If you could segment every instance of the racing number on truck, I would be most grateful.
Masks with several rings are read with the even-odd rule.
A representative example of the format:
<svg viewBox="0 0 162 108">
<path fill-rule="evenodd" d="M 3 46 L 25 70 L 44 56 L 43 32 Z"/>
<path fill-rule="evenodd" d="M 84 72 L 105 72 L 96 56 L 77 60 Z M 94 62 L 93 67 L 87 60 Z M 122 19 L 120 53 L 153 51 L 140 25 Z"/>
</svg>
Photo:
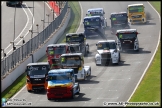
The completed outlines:
<svg viewBox="0 0 162 108">
<path fill-rule="evenodd" d="M 67 41 L 70 41 L 70 38 L 67 38 Z"/>
<path fill-rule="evenodd" d="M 122 38 L 122 34 L 119 34 L 119 38 Z"/>
<path fill-rule="evenodd" d="M 54 54 L 54 51 L 49 51 L 49 54 L 52 55 Z"/>
<path fill-rule="evenodd" d="M 61 62 L 64 62 L 65 60 L 65 58 L 63 56 L 61 59 Z"/>
<path fill-rule="evenodd" d="M 116 18 L 112 18 L 113 21 L 117 19 Z"/>
</svg>

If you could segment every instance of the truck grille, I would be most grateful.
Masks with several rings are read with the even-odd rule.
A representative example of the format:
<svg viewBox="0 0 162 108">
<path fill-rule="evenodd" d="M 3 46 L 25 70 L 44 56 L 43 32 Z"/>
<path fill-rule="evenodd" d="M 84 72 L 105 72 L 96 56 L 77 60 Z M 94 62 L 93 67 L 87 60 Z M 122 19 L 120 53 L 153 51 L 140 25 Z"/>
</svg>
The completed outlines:
<svg viewBox="0 0 162 108">
<path fill-rule="evenodd" d="M 111 53 L 107 53 L 105 54 L 101 54 L 102 59 L 106 59 L 111 58 Z"/>
<path fill-rule="evenodd" d="M 57 93 L 66 93 L 67 91 L 67 87 L 57 87 L 49 89 L 52 91 L 50 92 Z"/>
<path fill-rule="evenodd" d="M 30 78 L 31 84 L 41 84 L 45 83 L 45 78 Z"/>
<path fill-rule="evenodd" d="M 132 16 L 132 18 L 142 18 L 142 15 L 134 15 L 136 16 Z"/>
</svg>

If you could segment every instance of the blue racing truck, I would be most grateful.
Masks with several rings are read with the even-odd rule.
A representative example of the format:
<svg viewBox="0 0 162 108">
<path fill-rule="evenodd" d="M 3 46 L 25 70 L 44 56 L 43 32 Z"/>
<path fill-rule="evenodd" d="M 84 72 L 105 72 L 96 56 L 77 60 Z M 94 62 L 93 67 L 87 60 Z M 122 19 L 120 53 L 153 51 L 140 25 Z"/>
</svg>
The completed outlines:
<svg viewBox="0 0 162 108">
<path fill-rule="evenodd" d="M 101 16 L 86 16 L 88 17 L 84 17 L 84 23 L 83 21 L 84 27 L 84 33 L 86 36 L 86 38 L 96 36 L 102 36 L 102 38 L 105 34 L 104 24 L 102 19 Z"/>
</svg>

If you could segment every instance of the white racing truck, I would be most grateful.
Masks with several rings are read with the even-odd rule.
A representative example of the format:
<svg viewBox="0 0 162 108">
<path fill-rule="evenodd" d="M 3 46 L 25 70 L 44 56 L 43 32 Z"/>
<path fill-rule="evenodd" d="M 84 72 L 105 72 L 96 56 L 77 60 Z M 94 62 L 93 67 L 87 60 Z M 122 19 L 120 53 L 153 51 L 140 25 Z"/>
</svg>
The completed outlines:
<svg viewBox="0 0 162 108">
<path fill-rule="evenodd" d="M 97 55 L 96 53 L 95 58 L 96 66 L 101 65 L 108 65 L 110 63 L 114 64 L 118 64 L 120 61 L 120 52 L 117 44 L 115 40 L 105 40 L 101 41 L 98 41 L 97 45 L 96 43 L 97 49 Z"/>
<path fill-rule="evenodd" d="M 82 54 L 83 53 L 69 53 L 65 54 L 62 54 L 60 57 L 60 67 L 63 69 L 74 69 L 75 79 L 78 80 L 85 80 L 87 76 L 91 76 L 91 66 L 84 66 L 84 58 Z"/>
</svg>

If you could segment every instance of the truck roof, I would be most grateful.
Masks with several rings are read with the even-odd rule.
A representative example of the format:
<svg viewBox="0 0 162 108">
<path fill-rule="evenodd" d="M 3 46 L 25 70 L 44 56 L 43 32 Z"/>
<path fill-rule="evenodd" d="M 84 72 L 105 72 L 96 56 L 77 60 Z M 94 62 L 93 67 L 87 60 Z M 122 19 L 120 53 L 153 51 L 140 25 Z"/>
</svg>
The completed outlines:
<svg viewBox="0 0 162 108">
<path fill-rule="evenodd" d="M 82 56 L 82 53 L 65 53 L 67 54 L 63 54 L 60 56 Z"/>
<path fill-rule="evenodd" d="M 126 14 L 128 13 L 124 11 L 122 12 L 112 12 L 111 15 L 118 14 Z"/>
<path fill-rule="evenodd" d="M 97 16 L 99 15 L 95 16 L 88 16 L 84 17 L 84 19 L 88 19 L 95 18 L 101 18 L 101 16 Z"/>
<path fill-rule="evenodd" d="M 107 42 L 115 42 L 115 40 L 101 40 L 103 41 L 98 41 L 98 43 Z"/>
<path fill-rule="evenodd" d="M 66 43 L 61 43 L 57 44 L 50 44 L 46 47 L 49 47 L 54 46 L 52 47 L 59 46 L 64 46 L 68 44 Z"/>
<path fill-rule="evenodd" d="M 48 74 L 55 74 L 64 73 L 68 73 L 73 72 L 73 69 L 53 69 L 49 71 Z"/>
<path fill-rule="evenodd" d="M 103 11 L 105 9 L 101 8 L 90 8 L 92 9 L 88 9 L 87 12 L 94 11 Z"/>
<path fill-rule="evenodd" d="M 121 33 L 130 32 L 137 32 L 137 29 L 120 29 L 122 30 L 117 30 L 117 33 Z"/>
<path fill-rule="evenodd" d="M 84 35 L 84 33 L 82 32 L 78 32 L 80 33 L 67 33 L 66 36 L 70 36 L 79 35 Z"/>
<path fill-rule="evenodd" d="M 40 65 L 49 65 L 49 63 L 47 62 L 38 62 L 36 63 L 29 63 L 27 66 Z"/>
<path fill-rule="evenodd" d="M 128 5 L 128 7 L 135 6 L 143 6 L 143 4 L 130 4 L 132 5 Z"/>
<path fill-rule="evenodd" d="M 70 43 L 69 46 L 76 46 L 80 45 L 80 43 Z"/>
</svg>

